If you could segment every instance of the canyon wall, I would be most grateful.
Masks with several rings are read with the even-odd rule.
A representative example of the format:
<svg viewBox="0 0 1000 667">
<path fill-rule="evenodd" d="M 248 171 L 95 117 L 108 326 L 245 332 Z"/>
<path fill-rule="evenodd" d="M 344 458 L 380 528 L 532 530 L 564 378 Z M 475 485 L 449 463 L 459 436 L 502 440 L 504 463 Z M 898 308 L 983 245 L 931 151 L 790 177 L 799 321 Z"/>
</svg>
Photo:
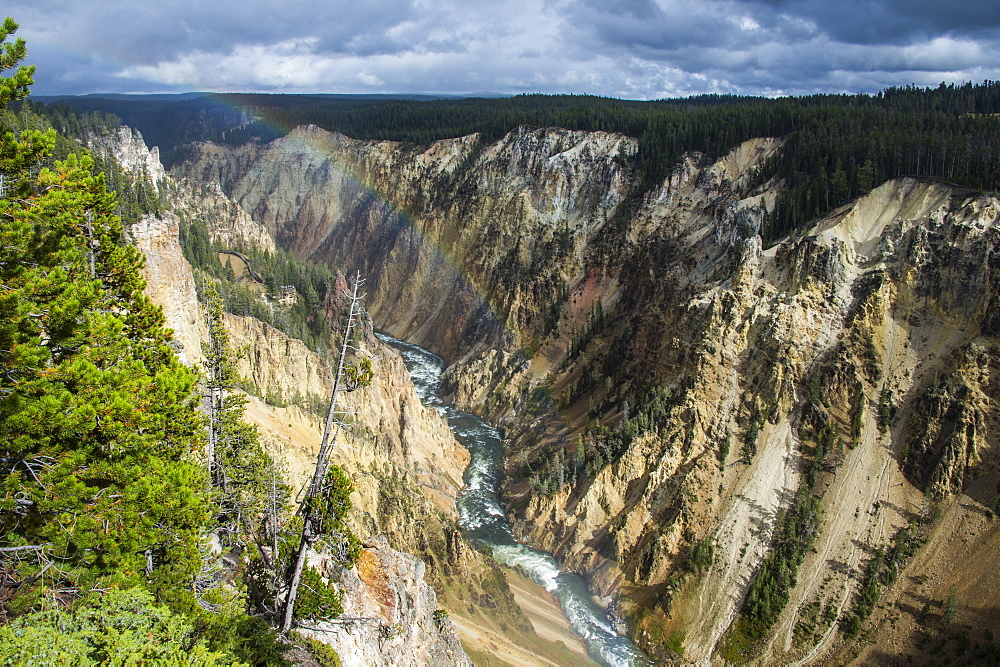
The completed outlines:
<svg viewBox="0 0 1000 667">
<path fill-rule="evenodd" d="M 314 554 L 323 574 L 338 582 L 345 595 L 345 608 L 358 622 L 324 623 L 306 632 L 336 647 L 345 665 L 400 664 L 400 655 L 421 664 L 420 656 L 435 664 L 470 665 L 452 623 L 439 614 L 436 593 L 425 577 L 426 567 L 420 559 L 390 547 L 382 533 L 393 531 L 397 544 L 416 551 L 435 535 L 442 541 L 457 539 L 454 502 L 468 455 L 454 439 L 440 415 L 420 404 L 401 359 L 392 349 L 379 349 L 376 382 L 351 397 L 355 419 L 354 430 L 336 450 L 334 460 L 356 480 L 351 525 L 365 544 L 361 564 L 369 563 L 379 584 L 361 581 L 357 572 L 340 569 Z M 182 358 L 189 363 L 203 362 L 200 345 L 207 338 L 203 312 L 195 297 L 192 273 L 177 244 L 177 218 L 169 213 L 161 220 L 147 218 L 131 228 L 130 236 L 146 256 L 147 293 L 164 309 Z M 260 394 L 261 388 L 283 397 L 328 396 L 332 388 L 330 365 L 306 348 L 304 344 L 252 318 L 226 315 L 225 322 L 235 348 L 246 351 L 237 364 L 239 372 Z M 284 477 L 295 495 L 310 479 L 322 430 L 321 418 L 292 405 L 280 409 L 250 396 L 246 418 L 258 426 L 265 448 L 283 466 Z M 425 512 L 427 525 L 414 526 L 411 518 L 384 511 L 380 505 L 385 495 L 414 494 L 408 501 Z M 450 568 L 466 566 L 459 549 L 439 551 L 451 557 Z M 388 608 L 372 602 L 388 595 L 394 602 Z M 384 490 L 385 478 L 393 480 L 397 489 Z M 447 566 L 437 576 L 446 576 Z"/>
<path fill-rule="evenodd" d="M 619 135 L 522 128 L 489 145 L 474 135 L 421 147 L 356 141 L 309 126 L 271 143 L 231 148 L 203 144 L 175 172 L 193 183 L 214 184 L 298 256 L 361 272 L 371 280 L 370 311 L 377 326 L 441 353 L 451 365 L 445 387 L 455 401 L 504 425 L 509 443 L 504 499 L 519 534 L 585 576 L 654 657 L 696 660 L 747 660 L 740 620 L 751 586 L 789 539 L 788 519 L 812 507 L 801 557 L 780 594 L 788 599 L 767 620 L 766 637 L 752 642 L 753 657 L 768 661 L 820 661 L 855 643 L 838 625 L 847 622 L 870 565 L 906 526 L 934 536 L 914 560 L 923 563 L 970 524 L 960 517 L 994 512 L 997 495 L 996 402 L 998 199 L 930 181 L 901 179 L 887 183 L 767 249 L 758 232 L 783 184 L 747 189 L 759 163 L 782 146 L 773 138 L 747 142 L 719 160 L 691 154 L 652 192 L 636 191 L 635 140 Z M 989 589 L 968 585 L 967 606 L 988 615 Z M 996 538 L 992 523 L 982 522 L 964 538 L 981 546 Z M 960 516 L 943 527 L 932 517 L 951 502 Z M 900 639 L 897 651 L 916 651 L 916 633 Z M 902 578 L 885 595 L 897 600 L 911 583 Z M 875 614 L 870 633 L 886 632 L 887 617 Z M 918 594 L 941 599 L 943 582 Z M 972 563 L 960 583 L 979 577 Z"/>
<path fill-rule="evenodd" d="M 565 281 L 581 271 L 584 245 L 599 231 L 622 198 L 632 178 L 628 160 L 637 144 L 626 136 L 560 131 L 514 133 L 498 144 L 482 147 L 475 135 L 416 149 L 391 142 L 360 142 L 308 126 L 265 146 L 248 145 L 233 149 L 207 145 L 176 171 L 195 183 L 216 183 L 297 256 L 341 267 L 349 273 L 359 269 L 370 281 L 368 303 L 373 318 L 381 328 L 451 358 L 499 345 L 510 347 L 544 326 L 536 311 Z"/>
<path fill-rule="evenodd" d="M 468 543 L 458 529 L 455 502 L 469 454 L 455 441 L 442 415 L 420 402 L 399 353 L 375 339 L 369 321 L 362 321 L 361 352 L 372 359 L 375 374 L 371 385 L 342 397 L 352 423 L 333 451 L 333 462 L 344 467 L 353 482 L 351 528 L 365 545 L 359 565 L 350 571 L 339 568 L 317 553 L 312 557 L 323 572 L 338 583 L 345 595 L 345 615 L 355 620 L 325 623 L 307 632 L 337 648 L 345 664 L 470 664 L 457 637 L 483 657 L 502 653 L 524 664 L 559 664 L 568 655 L 582 656 L 584 649 L 575 638 L 562 636 L 574 653 L 561 644 L 541 641 L 524 610 L 539 607 L 538 615 L 558 613 L 556 603 L 543 591 L 516 598 L 504 571 Z M 240 351 L 236 368 L 249 391 L 246 418 L 258 427 L 262 442 L 281 467 L 282 476 L 295 496 L 311 477 L 332 385 L 331 360 L 316 354 L 303 343 L 255 319 L 225 313 L 224 322 L 234 348 Z M 271 233 L 211 184 L 195 184 L 160 174 L 157 181 L 167 212 L 158 218 L 148 216 L 128 229 L 128 237 L 145 255 L 146 292 L 163 310 L 174 333 L 174 346 L 183 361 L 197 367 L 205 361 L 201 346 L 207 338 L 204 307 L 198 303 L 193 273 L 179 245 L 179 226 L 186 220 L 205 220 L 214 243 L 274 249 Z M 137 133 L 122 131 L 128 149 L 105 148 L 125 161 L 126 171 L 138 173 L 157 153 L 146 149 Z M 339 301 L 330 298 L 327 307 L 336 311 Z M 347 287 L 341 275 L 334 290 Z"/>
</svg>

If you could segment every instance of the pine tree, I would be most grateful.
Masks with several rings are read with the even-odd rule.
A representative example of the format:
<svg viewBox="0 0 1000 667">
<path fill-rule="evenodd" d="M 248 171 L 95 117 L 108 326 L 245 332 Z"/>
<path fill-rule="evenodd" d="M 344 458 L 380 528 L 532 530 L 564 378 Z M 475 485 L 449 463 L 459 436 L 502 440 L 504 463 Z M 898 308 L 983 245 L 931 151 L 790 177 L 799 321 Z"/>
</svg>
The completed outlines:
<svg viewBox="0 0 1000 667">
<path fill-rule="evenodd" d="M 0 137 L 0 169 L 5 185 L 0 205 L 0 550 L 0 596 L 7 600 L 6 613 L 15 614 L 49 602 L 67 602 L 102 586 L 144 584 L 161 600 L 182 608 L 193 605 L 190 583 L 201 564 L 197 545 L 210 517 L 203 472 L 193 459 L 201 446 L 202 421 L 197 411 L 196 375 L 176 361 L 162 314 L 142 292 L 141 253 L 123 242 L 123 227 L 101 175 L 93 175 L 91 158 L 71 156 L 49 168 L 38 168 L 55 144 L 54 131 L 29 130 Z M 32 69 L 21 67 L 13 77 L 0 80 L 0 103 L 25 95 Z M 25 54 L 22 41 L 4 45 L 0 63 L 8 70 Z M 17 27 L 9 18 L 0 33 L 5 40 Z"/>
<path fill-rule="evenodd" d="M 216 492 L 220 526 L 225 534 L 231 536 L 247 531 L 252 539 L 256 538 L 251 527 L 262 515 L 271 492 L 271 474 L 273 463 L 261 446 L 257 428 L 244 420 L 246 397 L 236 390 L 240 381 L 236 368 L 236 360 L 241 351 L 232 347 L 223 320 L 222 301 L 213 285 L 206 289 L 205 298 L 209 341 L 203 347 L 205 358 L 204 384 L 206 409 L 208 415 L 206 461 L 211 483 Z"/>
<path fill-rule="evenodd" d="M 14 68 L 26 57 L 26 44 L 22 38 L 18 38 L 13 42 L 8 42 L 8 37 L 17 31 L 18 25 L 12 18 L 7 17 L 0 28 L 0 73 Z M 11 77 L 0 77 L 0 108 L 5 108 L 10 101 L 21 99 L 27 96 L 30 87 L 33 83 L 34 66 L 20 66 Z"/>
</svg>

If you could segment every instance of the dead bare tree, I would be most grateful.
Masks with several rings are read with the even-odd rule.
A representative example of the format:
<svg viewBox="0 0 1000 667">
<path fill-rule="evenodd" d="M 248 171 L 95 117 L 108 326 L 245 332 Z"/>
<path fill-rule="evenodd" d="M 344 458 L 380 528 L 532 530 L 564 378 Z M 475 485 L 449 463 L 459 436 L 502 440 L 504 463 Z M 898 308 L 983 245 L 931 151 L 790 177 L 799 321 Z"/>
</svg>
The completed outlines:
<svg viewBox="0 0 1000 667">
<path fill-rule="evenodd" d="M 337 409 L 340 392 L 350 392 L 371 382 L 370 363 L 362 373 L 357 368 L 346 363 L 348 351 L 361 352 L 351 345 L 351 338 L 362 314 L 360 303 L 365 295 L 359 295 L 359 291 L 364 282 L 358 271 L 353 281 L 351 292 L 346 295 L 350 304 L 348 317 L 343 334 L 343 340 L 324 430 L 313 475 L 302 502 L 303 526 L 295 563 L 290 575 L 282 622 L 282 633 L 286 633 L 291 629 L 294 607 L 308 550 L 318 537 L 315 524 L 317 519 L 313 501 L 323 494 L 331 453 L 341 429 L 345 426 L 346 411 Z"/>
</svg>

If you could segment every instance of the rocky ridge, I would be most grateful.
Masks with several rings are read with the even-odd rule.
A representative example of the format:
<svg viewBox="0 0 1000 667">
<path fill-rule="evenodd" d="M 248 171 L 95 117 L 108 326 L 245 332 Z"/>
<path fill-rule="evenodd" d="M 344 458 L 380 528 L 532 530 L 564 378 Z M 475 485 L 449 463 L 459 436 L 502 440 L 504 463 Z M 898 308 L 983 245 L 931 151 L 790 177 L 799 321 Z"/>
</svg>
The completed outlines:
<svg viewBox="0 0 1000 667">
<path fill-rule="evenodd" d="M 122 166 L 126 173 L 137 179 L 144 177 L 148 178 L 155 191 L 159 189 L 159 185 L 167 174 L 160 160 L 159 151 L 157 147 L 148 148 L 139 131 L 125 126 L 120 126 L 116 133 L 106 136 L 90 136 L 88 143 L 88 149 L 108 152 L 116 162 Z"/>
</svg>

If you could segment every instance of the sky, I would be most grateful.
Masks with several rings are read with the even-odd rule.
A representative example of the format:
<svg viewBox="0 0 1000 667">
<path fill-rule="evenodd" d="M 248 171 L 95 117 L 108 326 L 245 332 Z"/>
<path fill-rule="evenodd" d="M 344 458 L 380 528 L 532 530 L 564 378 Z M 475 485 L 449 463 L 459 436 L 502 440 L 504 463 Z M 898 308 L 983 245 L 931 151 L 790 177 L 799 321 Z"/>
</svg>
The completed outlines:
<svg viewBox="0 0 1000 667">
<path fill-rule="evenodd" d="M 29 46 L 26 64 L 37 65 L 34 95 L 210 91 L 221 92 L 470 94 L 475 93 L 583 93 L 630 99 L 654 99 L 708 93 L 767 95 L 876 92 L 890 86 L 923 86 L 1000 79 L 1000 0 L 475 0 L 0 0 L 0 16 L 13 16 Z"/>
</svg>

